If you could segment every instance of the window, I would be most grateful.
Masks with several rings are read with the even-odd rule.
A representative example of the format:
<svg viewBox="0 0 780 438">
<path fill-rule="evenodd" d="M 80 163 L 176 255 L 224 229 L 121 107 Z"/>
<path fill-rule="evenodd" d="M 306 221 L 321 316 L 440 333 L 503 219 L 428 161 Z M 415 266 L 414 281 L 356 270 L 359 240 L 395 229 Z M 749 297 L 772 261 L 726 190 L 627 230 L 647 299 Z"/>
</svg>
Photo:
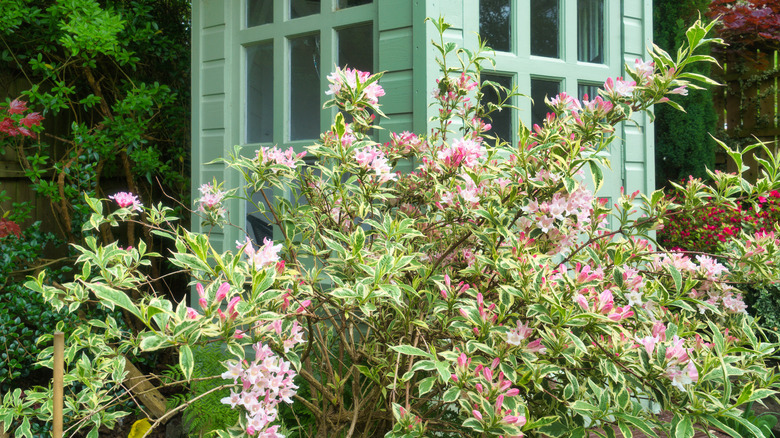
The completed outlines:
<svg viewBox="0 0 780 438">
<path fill-rule="evenodd" d="M 292 147 L 298 152 L 318 138 L 323 128 L 331 124 L 332 111 L 322 112 L 322 103 L 329 98 L 324 93 L 327 89 L 327 75 L 333 70 L 335 65 L 346 66 L 366 71 L 375 71 L 374 33 L 377 14 L 376 2 L 369 0 L 244 0 L 228 0 L 236 3 L 234 22 L 246 24 L 236 29 L 232 40 L 236 42 L 234 54 L 242 59 L 243 65 L 240 77 L 240 86 L 233 87 L 234 97 L 239 104 L 234 106 L 236 124 L 243 134 L 240 143 L 247 145 L 277 145 L 283 149 Z M 252 202 L 245 203 L 246 219 L 244 227 L 257 244 L 261 244 L 264 238 L 272 238 L 273 228 L 258 210 L 257 205 L 266 203 L 261 193 L 254 193 Z M 263 193 L 270 199 L 277 196 L 291 197 L 295 194 L 270 189 Z M 247 147 L 246 151 L 250 154 L 258 147 Z"/>
<path fill-rule="evenodd" d="M 490 114 L 492 128 L 489 134 L 493 135 L 505 141 L 512 142 L 513 123 L 512 108 L 504 108 L 501 112 L 495 111 Z M 489 74 L 482 74 L 481 78 L 483 82 L 488 81 L 494 82 L 508 89 L 512 89 L 512 77 Z M 486 86 L 482 88 L 484 94 L 482 100 L 483 105 L 489 102 L 496 104 L 499 102 L 499 98 L 503 99 L 507 96 L 502 92 L 500 96 L 491 86 Z"/>
<path fill-rule="evenodd" d="M 479 5 L 479 33 L 485 44 L 494 50 L 507 52 L 511 51 L 511 7 L 510 0 L 480 0 Z"/>
<path fill-rule="evenodd" d="M 247 104 L 246 143 L 264 143 L 273 141 L 274 110 L 273 105 L 273 87 L 274 79 L 272 63 L 267 61 L 273 59 L 273 47 L 270 41 L 246 47 L 247 67 Z"/>
<path fill-rule="evenodd" d="M 247 16 L 246 26 L 249 27 L 257 26 L 270 23 L 273 21 L 273 0 L 248 0 L 246 4 L 247 9 L 246 18 Z"/>
<path fill-rule="evenodd" d="M 373 44 L 366 44 L 366 42 L 373 40 L 373 23 L 367 23 L 356 26 L 341 29 L 337 31 L 338 37 L 338 58 L 337 62 L 340 67 L 349 67 L 363 71 L 368 71 L 373 73 Z"/>
<path fill-rule="evenodd" d="M 597 63 L 604 63 L 604 0 L 578 0 L 577 5 L 577 28 L 578 36 L 577 43 L 578 61 L 582 62 Z"/>
<path fill-rule="evenodd" d="M 320 43 L 320 38 L 318 34 L 289 39 L 289 52 L 291 81 L 290 92 L 289 137 L 291 141 L 298 140 L 315 139 L 319 138 L 320 130 Z"/>
<path fill-rule="evenodd" d="M 320 13 L 320 0 L 290 0 L 290 18 L 293 19 Z"/>
<path fill-rule="evenodd" d="M 547 114 L 550 111 L 549 107 L 545 104 L 545 98 L 551 99 L 560 93 L 561 83 L 559 80 L 542 79 L 531 78 L 531 98 L 533 99 L 532 116 L 531 115 L 532 124 L 542 125 Z"/>
<path fill-rule="evenodd" d="M 578 85 L 578 96 L 580 100 L 584 100 L 587 97 L 588 100 L 592 100 L 598 96 L 598 91 L 601 85 L 597 84 L 593 84 L 585 82 L 579 82 Z"/>
<path fill-rule="evenodd" d="M 559 46 L 560 32 L 560 0 L 531 0 L 531 8 L 530 13 L 531 25 L 530 29 L 531 43 L 531 54 L 533 55 L 554 58 L 560 58 Z"/>
</svg>

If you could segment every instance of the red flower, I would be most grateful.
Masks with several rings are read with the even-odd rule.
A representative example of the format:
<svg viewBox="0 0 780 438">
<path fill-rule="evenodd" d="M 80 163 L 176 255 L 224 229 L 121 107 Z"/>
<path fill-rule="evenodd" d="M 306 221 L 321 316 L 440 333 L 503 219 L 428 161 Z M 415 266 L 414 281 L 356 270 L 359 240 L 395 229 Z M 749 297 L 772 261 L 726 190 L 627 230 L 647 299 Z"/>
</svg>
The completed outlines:
<svg viewBox="0 0 780 438">
<path fill-rule="evenodd" d="M 21 229 L 18 224 L 12 221 L 8 220 L 4 218 L 0 218 L 0 238 L 5 237 L 13 233 L 17 238 L 21 236 Z"/>
</svg>

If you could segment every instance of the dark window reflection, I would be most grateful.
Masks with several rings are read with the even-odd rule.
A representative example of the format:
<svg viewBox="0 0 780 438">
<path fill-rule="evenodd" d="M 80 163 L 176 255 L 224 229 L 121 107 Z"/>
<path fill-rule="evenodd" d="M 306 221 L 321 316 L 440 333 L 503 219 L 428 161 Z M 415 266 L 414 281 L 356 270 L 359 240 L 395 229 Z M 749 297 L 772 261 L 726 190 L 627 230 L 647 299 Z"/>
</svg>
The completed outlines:
<svg viewBox="0 0 780 438">
<path fill-rule="evenodd" d="M 291 77 L 289 83 L 295 85 L 290 88 L 290 140 L 315 139 L 319 137 L 320 127 L 320 55 L 319 51 L 320 39 L 318 34 L 290 39 L 290 67 Z"/>
<path fill-rule="evenodd" d="M 338 4 L 338 8 L 341 9 L 372 3 L 372 0 L 339 0 Z"/>
<path fill-rule="evenodd" d="M 531 27 L 530 31 L 531 39 L 531 55 L 555 58 L 559 58 L 559 33 L 560 13 L 559 0 L 531 0 Z"/>
<path fill-rule="evenodd" d="M 531 98 L 533 99 L 532 114 L 532 124 L 537 124 L 542 125 L 547 113 L 551 111 L 549 107 L 545 103 L 545 97 L 551 99 L 559 94 L 560 90 L 560 81 L 544 79 L 531 79 Z"/>
<path fill-rule="evenodd" d="M 246 7 L 247 5 L 247 21 L 246 26 L 251 27 L 271 23 L 273 20 L 273 0 L 247 0 Z"/>
<path fill-rule="evenodd" d="M 273 138 L 273 122 L 274 118 L 273 103 L 273 42 L 267 42 L 246 47 L 247 75 L 247 97 L 246 143 L 252 143 L 271 142 Z"/>
<path fill-rule="evenodd" d="M 578 96 L 580 100 L 586 99 L 586 95 L 588 100 L 592 100 L 598 96 L 598 92 L 600 85 L 584 83 L 578 83 Z"/>
<path fill-rule="evenodd" d="M 599 63 L 604 63 L 603 43 L 604 35 L 603 0 L 578 0 L 578 60 L 582 62 Z"/>
<path fill-rule="evenodd" d="M 290 0 L 290 18 L 297 18 L 320 13 L 320 0 Z"/>
<path fill-rule="evenodd" d="M 338 30 L 338 65 L 341 67 L 349 67 L 360 70 L 373 73 L 373 25 L 371 23 L 345 28 Z"/>
<path fill-rule="evenodd" d="M 511 49 L 511 9 L 510 0 L 480 0 L 479 33 L 488 46 L 497 51 L 502 51 L 509 52 Z"/>
<path fill-rule="evenodd" d="M 495 111 L 490 114 L 492 128 L 489 133 L 511 143 L 513 130 L 512 127 L 513 117 L 511 108 L 504 108 L 501 112 Z M 489 102 L 498 104 L 500 100 L 506 98 L 506 93 L 498 94 L 491 86 L 484 86 L 482 90 L 484 94 L 482 100 L 483 105 Z M 483 74 L 481 77 L 483 81 L 489 81 L 497 83 L 508 89 L 512 89 L 512 78 L 509 76 L 504 76 Z"/>
</svg>

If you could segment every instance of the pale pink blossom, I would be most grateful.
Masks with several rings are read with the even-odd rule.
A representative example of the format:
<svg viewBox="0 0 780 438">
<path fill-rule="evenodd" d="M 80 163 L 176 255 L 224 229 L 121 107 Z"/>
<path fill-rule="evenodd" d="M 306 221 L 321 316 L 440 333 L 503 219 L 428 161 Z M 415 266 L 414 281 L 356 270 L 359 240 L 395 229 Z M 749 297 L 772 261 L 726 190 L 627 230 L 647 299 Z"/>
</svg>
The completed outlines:
<svg viewBox="0 0 780 438">
<path fill-rule="evenodd" d="M 282 247 L 282 244 L 273 245 L 273 241 L 266 238 L 264 238 L 264 244 L 256 250 L 253 246 L 248 236 L 244 242 L 237 241 L 237 247 L 243 249 L 251 264 L 256 269 L 260 269 L 274 265 L 279 261 L 279 256 L 278 254 Z"/>
</svg>

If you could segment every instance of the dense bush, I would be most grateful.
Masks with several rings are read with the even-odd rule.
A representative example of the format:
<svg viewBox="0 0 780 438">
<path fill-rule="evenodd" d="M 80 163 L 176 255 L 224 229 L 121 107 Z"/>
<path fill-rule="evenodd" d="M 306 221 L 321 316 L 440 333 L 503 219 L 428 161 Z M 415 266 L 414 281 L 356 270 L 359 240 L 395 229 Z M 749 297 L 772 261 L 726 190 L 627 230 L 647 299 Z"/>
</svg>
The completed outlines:
<svg viewBox="0 0 780 438">
<path fill-rule="evenodd" d="M 768 193 L 764 194 L 751 202 L 739 202 L 729 206 L 713 205 L 705 205 L 701 208 L 672 215 L 665 221 L 663 229 L 658 232 L 659 242 L 664 248 L 698 252 L 719 253 L 724 244 L 742 231 L 750 233 L 770 233 L 775 231 L 775 225 L 780 223 L 780 192 L 773 190 Z M 669 201 L 684 202 L 686 194 L 683 189 L 666 195 Z"/>
<path fill-rule="evenodd" d="M 669 96 L 686 109 L 684 113 L 667 106 L 658 106 L 655 110 L 655 157 L 656 183 L 658 187 L 667 186 L 669 181 L 676 181 L 691 175 L 695 177 L 706 177 L 706 169 L 714 169 L 716 144 L 710 135 L 715 133 L 717 119 L 709 86 L 703 89 L 691 90 L 684 95 Z M 671 53 L 685 41 L 685 31 L 707 8 L 710 0 L 655 0 L 653 4 L 653 42 L 663 49 Z M 708 76 L 710 72 L 710 64 L 691 65 L 691 71 Z M 702 54 L 709 54 L 710 47 L 700 49 Z"/>
<path fill-rule="evenodd" d="M 659 243 L 666 249 L 697 253 L 726 254 L 734 237 L 743 233 L 753 234 L 758 236 L 771 235 L 780 231 L 780 191 L 772 190 L 753 199 L 743 199 L 730 205 L 711 205 L 712 198 L 704 198 L 705 204 L 700 208 L 668 216 L 664 223 L 663 229 L 658 232 Z M 752 314 L 760 318 L 761 325 L 775 332 L 780 328 L 780 285 L 775 278 L 766 282 L 752 282 L 738 285 L 745 293 L 745 300 Z M 677 190 L 666 195 L 669 201 L 685 203 L 690 191 L 679 185 Z M 691 179 L 686 187 L 697 184 L 698 180 Z"/>
<path fill-rule="evenodd" d="M 780 165 L 775 156 L 762 164 L 767 176 L 753 185 L 736 175 L 716 174 L 713 187 L 697 184 L 684 204 L 667 203 L 662 193 L 621 195 L 613 210 L 593 194 L 603 185 L 602 167 L 616 124 L 669 99 L 665 96 L 693 86 L 686 64 L 711 58 L 691 58 L 691 51 L 710 41 L 700 22 L 689 30 L 690 45 L 675 60 L 660 50 L 628 67 L 626 78 L 608 78 L 598 96 L 584 102 L 562 93 L 547 101 L 552 110 L 542 125 L 520 130 L 518 144 L 488 140 L 487 109 L 480 105 L 483 53 L 460 50 L 444 39 L 448 25 L 438 19 L 436 48 L 442 73 L 434 94 L 434 129 L 426 136 L 395 132 L 386 146 L 369 138 L 374 117 L 382 117 L 380 76 L 341 68 L 329 76 L 331 100 L 325 106 L 339 108 L 331 129 L 303 153 L 269 146 L 248 154 L 238 149 L 225 162 L 244 177 L 244 186 L 227 193 L 212 185 L 203 186 L 199 212 L 212 227 L 226 224 L 221 201 L 232 196 L 251 202 L 254 193 L 274 187 L 291 195 L 253 205 L 274 225 L 278 240 L 238 241 L 236 250 L 216 251 L 206 234 L 192 233 L 177 225 L 169 207 L 144 205 L 133 193 L 117 193 L 108 212 L 105 200 L 85 199 L 92 211 L 85 233 L 144 217 L 154 233 L 173 242 L 174 251 L 166 257 L 193 277 L 199 309 L 138 287 L 151 279 L 141 268 L 156 256 L 142 240 L 131 249 L 87 238 L 80 252 L 75 280 L 51 288 L 44 272 L 26 283 L 56 307 L 76 311 L 90 302 L 129 313 L 142 328 L 138 333 L 122 333 L 114 318 L 88 320 L 66 340 L 67 382 L 66 409 L 71 434 L 82 428 L 97 436 L 99 425 L 111 426 L 127 412 L 105 410 L 117 403 L 116 384 L 122 379 L 123 355 L 175 347 L 183 384 L 193 385 L 199 347 L 218 344 L 225 353 L 220 384 L 172 409 L 152 427 L 225 387 L 230 393 L 220 401 L 239 411 L 239 423 L 217 435 L 280 437 L 283 403 L 298 403 L 310 413 L 315 436 L 457 437 L 586 436 L 592 431 L 636 428 L 651 436 L 659 432 L 682 438 L 692 438 L 696 424 L 720 428 L 737 437 L 730 420 L 759 436 L 761 431 L 738 414 L 739 406 L 774 394 L 780 377 L 766 365 L 779 346 L 766 341 L 747 314 L 736 283 L 779 275 L 780 239 L 740 233 L 722 262 L 705 255 L 695 258 L 654 248 L 650 241 L 664 216 L 703 207 L 705 198 L 729 206 L 739 198 L 780 189 Z M 47 387 L 5 394 L 0 416 L 26 434 L 30 418 L 51 419 L 50 405 L 32 406 L 52 397 Z M 416 164 L 414 172 L 402 175 L 392 170 L 404 159 Z M 51 347 L 41 353 L 41 363 L 51 367 Z M 310 388 L 307 396 L 296 393 L 304 383 Z M 657 408 L 671 412 L 671 419 L 658 415 Z M 593 185 L 584 181 L 588 169 Z M 738 161 L 742 154 L 728 151 Z"/>
</svg>

